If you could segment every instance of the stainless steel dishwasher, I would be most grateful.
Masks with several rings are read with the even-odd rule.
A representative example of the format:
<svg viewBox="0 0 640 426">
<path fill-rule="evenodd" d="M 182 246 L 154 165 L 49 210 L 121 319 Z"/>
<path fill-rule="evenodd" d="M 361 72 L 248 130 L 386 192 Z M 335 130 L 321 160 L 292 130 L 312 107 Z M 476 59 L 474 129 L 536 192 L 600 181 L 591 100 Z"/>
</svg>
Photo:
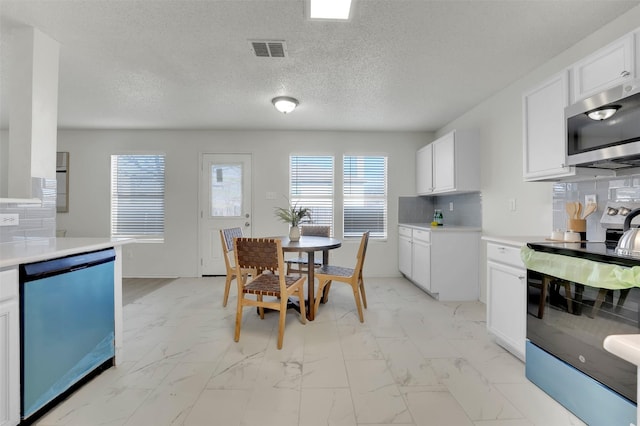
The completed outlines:
<svg viewBox="0 0 640 426">
<path fill-rule="evenodd" d="M 21 417 L 25 425 L 32 422 L 95 374 L 113 365 L 115 351 L 114 340 L 114 270 L 115 250 L 109 249 L 38 262 L 20 265 L 21 382 Z"/>
</svg>

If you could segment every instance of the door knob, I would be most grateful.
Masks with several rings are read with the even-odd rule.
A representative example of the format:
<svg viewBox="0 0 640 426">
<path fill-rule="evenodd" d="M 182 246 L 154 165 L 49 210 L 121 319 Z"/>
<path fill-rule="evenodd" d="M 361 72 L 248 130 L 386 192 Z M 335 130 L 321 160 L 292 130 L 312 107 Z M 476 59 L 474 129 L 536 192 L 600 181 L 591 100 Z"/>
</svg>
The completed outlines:
<svg viewBox="0 0 640 426">
<path fill-rule="evenodd" d="M 250 223 L 249 222 L 245 222 L 244 226 L 247 227 L 251 226 L 250 225 Z"/>
<path fill-rule="evenodd" d="M 249 218 L 250 216 L 249 212 L 248 214 L 247 212 L 245 215 L 245 218 Z"/>
</svg>

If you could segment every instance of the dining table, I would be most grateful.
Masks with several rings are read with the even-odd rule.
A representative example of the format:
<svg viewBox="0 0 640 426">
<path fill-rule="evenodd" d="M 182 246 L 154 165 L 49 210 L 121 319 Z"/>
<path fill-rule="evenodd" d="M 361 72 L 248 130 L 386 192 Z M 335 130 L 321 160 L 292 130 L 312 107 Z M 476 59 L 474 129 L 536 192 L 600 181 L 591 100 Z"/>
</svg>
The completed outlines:
<svg viewBox="0 0 640 426">
<path fill-rule="evenodd" d="M 305 252 L 308 256 L 307 260 L 309 265 L 307 275 L 307 294 L 308 300 L 307 319 L 312 322 L 315 317 L 315 313 L 314 304 L 315 300 L 314 296 L 315 280 L 314 274 L 316 269 L 312 266 L 315 264 L 315 253 L 322 251 L 322 261 L 323 265 L 328 265 L 329 261 L 329 250 L 335 249 L 341 247 L 341 240 L 329 237 L 307 236 L 300 236 L 299 241 L 291 241 L 288 236 L 280 237 L 282 248 L 284 252 Z"/>
</svg>

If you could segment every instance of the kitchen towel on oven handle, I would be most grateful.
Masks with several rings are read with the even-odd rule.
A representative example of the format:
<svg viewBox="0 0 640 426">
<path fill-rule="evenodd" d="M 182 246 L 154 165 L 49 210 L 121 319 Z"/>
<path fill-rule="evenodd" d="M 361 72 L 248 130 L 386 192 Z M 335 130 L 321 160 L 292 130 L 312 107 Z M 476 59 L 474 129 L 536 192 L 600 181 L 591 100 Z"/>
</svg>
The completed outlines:
<svg viewBox="0 0 640 426">
<path fill-rule="evenodd" d="M 526 246 L 521 248 L 521 258 L 527 269 L 569 281 L 599 288 L 618 290 L 634 287 L 640 287 L 640 266 L 628 267 L 598 262 L 585 259 L 536 251 Z"/>
</svg>

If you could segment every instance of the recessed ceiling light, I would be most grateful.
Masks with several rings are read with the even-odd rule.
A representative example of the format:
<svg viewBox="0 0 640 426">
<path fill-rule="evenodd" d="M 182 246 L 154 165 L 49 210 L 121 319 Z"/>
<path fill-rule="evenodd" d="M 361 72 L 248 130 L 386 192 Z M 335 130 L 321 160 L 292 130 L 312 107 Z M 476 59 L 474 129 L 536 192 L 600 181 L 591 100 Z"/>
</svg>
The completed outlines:
<svg viewBox="0 0 640 426">
<path fill-rule="evenodd" d="M 309 0 L 309 18 L 312 19 L 337 20 L 348 20 L 350 16 L 350 12 L 352 0 Z"/>
</svg>

